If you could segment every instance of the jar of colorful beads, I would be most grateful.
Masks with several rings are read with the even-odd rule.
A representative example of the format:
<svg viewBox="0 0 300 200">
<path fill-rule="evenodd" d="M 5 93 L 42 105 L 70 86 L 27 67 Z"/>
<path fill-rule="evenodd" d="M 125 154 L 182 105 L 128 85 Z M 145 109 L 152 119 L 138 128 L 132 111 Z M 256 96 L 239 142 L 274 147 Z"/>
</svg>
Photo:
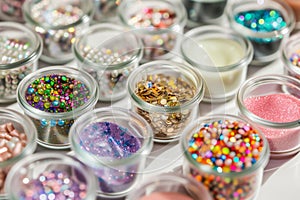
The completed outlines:
<svg viewBox="0 0 300 200">
<path fill-rule="evenodd" d="M 146 157 L 151 151 L 153 144 L 153 133 L 151 128 L 147 122 L 141 117 L 132 111 L 116 107 L 110 108 L 99 108 L 86 113 L 77 119 L 70 131 L 70 139 L 71 147 L 77 158 L 90 167 L 98 178 L 99 186 L 98 196 L 108 198 L 117 198 L 125 196 L 131 189 L 137 186 L 142 176 L 145 165 Z"/>
<path fill-rule="evenodd" d="M 231 27 L 236 31 L 246 37 L 250 39 L 254 48 L 254 58 L 252 64 L 257 65 L 261 65 L 269 63 L 273 61 L 279 57 L 280 52 L 280 48 L 283 40 L 287 38 L 294 28 L 295 24 L 295 18 L 292 9 L 284 1 L 280 0 L 265 1 L 247 0 L 236 0 L 229 6 L 227 14 Z"/>
<path fill-rule="evenodd" d="M 205 88 L 204 101 L 213 102 L 224 102 L 233 98 L 242 83 L 246 80 L 246 76 L 249 63 L 252 61 L 253 55 L 253 48 L 250 41 L 232 30 L 226 28 L 213 25 L 208 25 L 192 29 L 184 34 L 185 36 L 181 44 L 181 52 L 185 60 L 200 71 L 205 81 Z"/>
<path fill-rule="evenodd" d="M 76 119 L 84 113 L 93 109 L 98 100 L 99 92 L 98 86 L 95 80 L 86 72 L 73 68 L 65 66 L 49 66 L 51 67 L 42 68 L 27 76 L 23 79 L 18 88 L 18 94 L 17 98 L 18 104 L 27 116 L 29 116 L 33 121 L 38 131 L 38 143 L 43 146 L 56 149 L 63 149 L 69 147 L 69 130 Z"/>
<path fill-rule="evenodd" d="M 300 118 L 300 80 L 287 75 L 266 75 L 264 76 L 255 77 L 246 81 L 240 88 L 237 94 L 237 107 L 238 105 L 240 115 L 247 118 L 259 128 L 268 140 L 270 145 L 271 155 L 273 157 L 279 157 L 291 155 L 298 153 L 300 150 L 300 128 L 299 124 Z"/>
<path fill-rule="evenodd" d="M 44 46 L 41 58 L 44 61 L 49 63 L 60 64 L 66 63 L 70 61 L 74 58 L 71 49 L 72 45 L 75 41 L 75 37 L 80 34 L 83 30 L 89 26 L 93 13 L 93 0 L 62 0 L 58 1 L 54 0 L 27 0 L 23 5 L 24 19 L 29 27 L 40 35 L 43 41 L 43 46 Z"/>
<path fill-rule="evenodd" d="M 36 150 L 36 145 L 37 131 L 34 125 L 30 119 L 24 115 L 13 110 L 8 108 L 0 108 L 0 199 L 8 199 L 4 190 L 4 185 L 6 182 L 7 173 L 8 173 L 13 165 L 17 163 L 23 158 L 28 155 L 32 154 Z"/>
<path fill-rule="evenodd" d="M 268 142 L 263 133 L 252 124 L 244 119 L 237 116 L 220 114 L 202 117 L 191 123 L 184 129 L 181 141 L 181 146 L 184 156 L 183 173 L 188 176 L 204 184 L 209 190 L 214 200 L 221 200 L 225 199 L 232 200 L 238 199 L 251 200 L 256 198 L 262 182 L 264 168 L 268 162 L 270 152 Z"/>
<path fill-rule="evenodd" d="M 23 25 L 13 22 L 0 22 L 0 88 L 0 103 L 16 101 L 16 91 L 17 87 L 22 79 L 29 74 L 36 70 L 37 66 L 37 63 L 42 51 L 42 44 L 41 40 L 37 34 L 29 29 Z"/>
<path fill-rule="evenodd" d="M 0 3 L 0 19 L 2 20 L 9 21 L 24 22 L 22 10 L 22 6 L 25 1 L 26 0 L 1 0 Z"/>
<path fill-rule="evenodd" d="M 198 110 L 199 104 L 203 97 L 204 93 L 204 82 L 200 74 L 196 69 L 189 65 L 171 61 L 159 60 L 143 64 L 131 73 L 128 79 L 127 91 L 130 98 L 132 110 L 142 116 L 151 126 L 154 132 L 154 141 L 159 142 L 169 142 L 178 140 L 184 127 L 189 123 L 195 119 L 198 114 Z"/>
<path fill-rule="evenodd" d="M 131 31 L 127 32 L 123 26 L 107 23 L 102 23 L 89 27 L 83 34 L 77 38 L 73 48 L 73 52 L 79 67 L 91 74 L 98 82 L 100 90 L 99 101 L 115 101 L 123 98 L 126 94 L 126 83 L 129 75 L 139 64 L 140 59 L 141 61 L 143 50 L 143 45 L 139 38 Z"/>
<path fill-rule="evenodd" d="M 283 61 L 284 65 L 284 72 L 285 74 L 296 78 L 300 80 L 300 33 L 299 33 L 292 35 L 286 42 L 281 49 L 281 60 Z"/>
<path fill-rule="evenodd" d="M 96 178 L 91 170 L 77 160 L 69 156 L 59 153 L 51 152 L 53 153 L 47 153 L 37 153 L 23 159 L 13 166 L 7 177 L 7 181 L 5 185 L 5 190 L 8 195 L 8 199 L 12 200 L 29 199 L 33 200 L 40 199 L 67 199 L 80 200 L 84 199 L 88 200 L 92 200 L 96 199 L 96 193 L 97 189 Z"/>
<path fill-rule="evenodd" d="M 187 15 L 184 7 L 181 2 L 177 2 L 165 0 L 145 0 L 141 1 L 137 0 L 128 0 L 122 1 L 118 9 L 118 14 L 122 24 L 132 30 L 135 30 L 135 32 L 142 40 L 144 45 L 144 49 L 143 62 L 160 59 L 165 59 L 174 56 L 176 50 L 182 36 L 183 30 L 187 20 Z"/>
</svg>

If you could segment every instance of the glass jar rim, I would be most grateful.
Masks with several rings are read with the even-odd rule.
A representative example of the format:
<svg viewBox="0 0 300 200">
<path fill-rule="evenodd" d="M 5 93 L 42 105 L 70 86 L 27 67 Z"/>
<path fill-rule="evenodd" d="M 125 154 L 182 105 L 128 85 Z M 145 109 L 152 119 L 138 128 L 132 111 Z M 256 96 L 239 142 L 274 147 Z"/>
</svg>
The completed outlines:
<svg viewBox="0 0 300 200">
<path fill-rule="evenodd" d="M 291 62 L 288 54 L 287 49 L 289 46 L 293 46 L 294 44 L 298 44 L 299 48 L 298 48 L 300 51 L 300 32 L 294 34 L 290 37 L 289 37 L 287 41 L 285 41 L 281 48 L 281 59 L 285 65 L 283 66 L 291 70 L 295 73 L 300 74 L 300 66 L 296 66 Z M 300 52 L 299 53 L 300 55 Z"/>
<path fill-rule="evenodd" d="M 253 47 L 250 41 L 246 38 L 236 32 L 233 31 L 229 29 L 225 29 L 221 27 L 214 25 L 207 25 L 203 26 L 192 29 L 184 34 L 184 37 L 182 43 L 181 41 L 180 49 L 183 56 L 189 63 L 192 63 L 192 65 L 204 70 L 214 72 L 223 72 L 247 65 L 252 61 L 253 55 L 254 54 Z M 245 45 L 246 49 L 245 54 L 242 59 L 241 59 L 236 63 L 228 65 L 222 66 L 211 66 L 197 63 L 191 59 L 186 51 L 183 47 L 186 41 L 191 41 L 198 46 L 198 44 L 195 38 L 200 38 L 201 33 L 202 34 L 209 35 L 212 30 L 213 34 L 217 34 L 221 37 L 211 37 L 209 38 L 232 38 L 233 40 L 238 42 L 238 40 Z M 227 35 L 231 37 L 226 37 Z"/>
<path fill-rule="evenodd" d="M 119 107 L 104 107 L 100 108 L 97 108 L 91 111 L 87 112 L 78 118 L 71 127 L 69 133 L 69 137 L 71 148 L 75 153 L 81 161 L 86 163 L 88 159 L 88 165 L 92 165 L 99 166 L 98 165 L 118 166 L 126 164 L 137 159 L 141 155 L 148 155 L 152 149 L 153 143 L 153 132 L 150 126 L 144 118 L 133 112 L 129 110 Z M 99 159 L 99 156 L 94 155 L 82 149 L 79 143 L 77 143 L 76 138 L 81 130 L 76 131 L 79 124 L 83 124 L 87 125 L 94 121 L 91 115 L 96 115 L 98 114 L 105 116 L 105 114 L 110 115 L 116 119 L 121 117 L 125 117 L 125 119 L 133 118 L 144 124 L 143 128 L 145 128 L 148 135 L 148 137 L 143 137 L 144 141 L 138 151 L 128 157 L 120 159 L 111 160 L 107 159 Z"/>
<path fill-rule="evenodd" d="M 34 118 L 43 119 L 54 119 L 52 118 L 68 119 L 76 117 L 81 115 L 86 112 L 86 111 L 90 106 L 94 106 L 98 101 L 99 91 L 98 85 L 95 79 L 88 73 L 84 71 L 66 65 L 64 66 L 49 66 L 38 70 L 26 76 L 19 84 L 17 88 L 17 101 L 26 114 Z M 76 108 L 69 112 L 65 112 L 55 113 L 45 112 L 29 105 L 25 98 L 24 94 L 29 84 L 30 84 L 37 79 L 43 77 L 45 73 L 46 74 L 57 74 L 59 75 L 64 74 L 67 76 L 72 77 L 76 76 L 83 77 L 78 80 L 82 80 L 86 81 L 85 85 L 86 85 L 90 92 L 90 97 L 88 101 L 83 105 Z"/>
<path fill-rule="evenodd" d="M 88 64 L 89 66 L 95 70 L 115 70 L 123 68 L 123 67 L 135 62 L 141 59 L 143 52 L 143 45 L 141 39 L 135 35 L 132 31 L 128 31 L 122 26 L 116 24 L 110 23 L 99 23 L 101 24 L 96 24 L 90 27 L 83 31 L 83 33 L 79 35 L 76 39 L 74 44 L 72 45 L 72 49 L 73 53 L 75 56 L 80 62 Z M 83 57 L 81 51 L 80 53 L 80 49 L 81 41 L 89 36 L 89 34 L 94 34 L 102 30 L 110 30 L 114 32 L 117 32 L 125 34 L 131 34 L 134 38 L 137 46 L 134 50 L 135 55 L 132 55 L 129 60 L 121 63 L 115 64 L 110 64 L 104 65 L 100 63 L 95 63 Z M 100 45 L 105 43 L 107 40 L 106 40 L 100 43 Z M 113 38 L 108 38 L 108 41 L 109 40 Z M 119 35 L 116 36 L 119 37 Z"/>
<path fill-rule="evenodd" d="M 127 85 L 128 92 L 130 96 L 136 104 L 143 107 L 143 110 L 147 110 L 148 111 L 162 113 L 160 112 L 167 113 L 178 112 L 178 110 L 184 110 L 195 103 L 199 103 L 202 99 L 204 95 L 204 88 L 203 79 L 199 72 L 191 66 L 190 65 L 177 62 L 169 60 L 155 60 L 157 61 L 152 61 L 144 64 L 140 66 L 130 74 L 128 78 Z M 154 105 L 146 102 L 136 95 L 135 90 L 135 88 L 132 88 L 131 84 L 137 76 L 139 74 L 142 72 L 152 71 L 148 69 L 152 66 L 158 66 L 156 65 L 160 65 L 162 69 L 163 66 L 170 70 L 177 71 L 183 71 L 187 74 L 183 74 L 181 75 L 191 74 L 195 80 L 195 85 L 194 85 L 196 89 L 193 98 L 186 102 L 178 106 L 168 106 L 166 107 Z"/>
<path fill-rule="evenodd" d="M 80 24 L 85 23 L 89 21 L 91 16 L 93 16 L 94 12 L 93 4 L 92 0 L 84 0 L 84 4 L 87 5 L 87 9 L 85 10 L 81 10 L 84 12 L 83 13 L 79 18 L 79 19 L 72 23 L 65 25 L 54 26 L 50 24 L 45 23 L 41 23 L 32 18 L 31 6 L 32 2 L 34 4 L 36 0 L 26 0 L 23 5 L 22 8 L 22 9 L 24 13 L 24 18 L 26 22 L 42 28 L 50 30 L 58 30 L 72 28 Z"/>
<path fill-rule="evenodd" d="M 182 150 L 186 159 L 188 160 L 190 164 L 204 172 L 218 176 L 234 178 L 232 177 L 239 177 L 244 176 L 250 174 L 254 172 L 260 168 L 264 168 L 267 164 L 269 160 L 270 153 L 269 144 L 266 137 L 264 135 L 259 128 L 258 128 L 249 121 L 241 117 L 235 115 L 227 114 L 210 114 L 212 115 L 204 116 L 200 117 L 193 122 L 189 124 L 185 129 L 184 127 L 183 133 L 180 140 Z M 209 120 L 210 121 L 217 121 L 221 119 L 221 120 L 230 119 L 234 119 L 249 124 L 256 130 L 258 130 L 259 134 L 263 141 L 263 149 L 261 153 L 260 159 L 254 164 L 250 167 L 245 169 L 240 172 L 219 173 L 211 167 L 211 166 L 199 163 L 194 159 L 192 157 L 187 150 L 188 148 L 186 138 L 187 140 L 187 136 L 191 135 L 191 131 L 196 127 L 200 126 L 201 122 Z"/>
<path fill-rule="evenodd" d="M 236 98 L 236 103 L 238 107 L 242 114 L 243 114 L 247 117 L 252 121 L 258 124 L 260 124 L 264 126 L 271 127 L 277 129 L 281 129 L 294 128 L 299 127 L 300 121 L 300 119 L 290 122 L 286 122 L 282 123 L 278 122 L 273 122 L 259 117 L 248 110 L 244 103 L 244 98 L 243 96 L 246 91 L 251 90 L 251 88 L 255 87 L 261 84 L 275 83 L 278 84 L 287 84 L 300 90 L 300 81 L 293 77 L 284 75 L 274 74 L 271 74 L 267 75 L 255 77 L 252 77 L 242 84 L 237 93 Z"/>
<path fill-rule="evenodd" d="M 21 24 L 14 22 L 0 22 L 0 27 L 5 27 L 6 29 L 4 30 L 8 30 L 11 28 L 15 29 L 19 31 L 30 35 L 30 40 L 33 40 L 33 48 L 31 51 L 29 56 L 25 58 L 12 63 L 6 64 L 0 64 L 0 69 L 4 69 L 3 70 L 7 69 L 11 69 L 19 67 L 27 64 L 39 58 L 42 52 L 43 46 L 42 41 L 39 35 L 34 32 L 25 26 Z"/>
</svg>

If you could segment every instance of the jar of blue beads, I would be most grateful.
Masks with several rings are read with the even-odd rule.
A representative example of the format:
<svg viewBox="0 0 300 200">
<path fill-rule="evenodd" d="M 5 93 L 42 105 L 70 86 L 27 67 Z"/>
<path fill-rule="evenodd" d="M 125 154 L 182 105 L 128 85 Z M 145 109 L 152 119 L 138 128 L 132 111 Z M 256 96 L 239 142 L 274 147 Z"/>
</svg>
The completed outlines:
<svg viewBox="0 0 300 200">
<path fill-rule="evenodd" d="M 254 57 L 252 64 L 256 65 L 260 65 L 272 62 L 279 57 L 280 52 L 279 51 L 283 40 L 286 39 L 294 28 L 295 24 L 295 18 L 292 9 L 283 1 L 278 0 L 270 1 L 244 0 L 238 0 L 233 2 L 228 9 L 227 15 L 231 26 L 234 30 L 240 33 L 244 36 L 250 39 L 254 48 Z"/>
</svg>

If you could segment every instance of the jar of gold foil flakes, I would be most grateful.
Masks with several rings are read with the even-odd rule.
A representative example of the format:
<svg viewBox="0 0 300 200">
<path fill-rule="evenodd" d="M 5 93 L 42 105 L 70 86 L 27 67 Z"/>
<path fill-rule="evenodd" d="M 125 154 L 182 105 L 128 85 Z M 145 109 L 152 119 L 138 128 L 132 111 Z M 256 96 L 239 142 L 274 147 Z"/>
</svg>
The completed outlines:
<svg viewBox="0 0 300 200">
<path fill-rule="evenodd" d="M 198 103 L 203 99 L 204 91 L 203 80 L 199 72 L 189 65 L 184 64 L 172 61 L 157 60 L 143 64 L 131 73 L 128 79 L 127 91 L 130 97 L 132 110 L 133 110 L 145 118 L 152 127 L 154 134 L 154 141 L 159 142 L 169 142 L 178 140 L 183 128 L 189 123 L 194 120 L 198 113 Z"/>
<path fill-rule="evenodd" d="M 93 0 L 62 0 L 58 1 L 52 0 L 26 0 L 23 6 L 24 17 L 27 25 L 37 32 L 41 37 L 43 41 L 44 47 L 41 59 L 46 62 L 56 64 L 62 64 L 71 61 L 73 57 L 71 48 L 76 36 L 81 33 L 81 31 L 89 26 L 93 12 Z"/>
</svg>

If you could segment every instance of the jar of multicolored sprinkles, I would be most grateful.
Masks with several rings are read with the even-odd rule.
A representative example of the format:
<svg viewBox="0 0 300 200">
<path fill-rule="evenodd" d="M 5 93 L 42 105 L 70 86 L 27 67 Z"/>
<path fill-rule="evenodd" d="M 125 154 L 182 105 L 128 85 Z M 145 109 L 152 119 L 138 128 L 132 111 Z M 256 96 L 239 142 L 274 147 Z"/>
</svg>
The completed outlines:
<svg viewBox="0 0 300 200">
<path fill-rule="evenodd" d="M 247 200 L 254 199 L 257 195 L 262 182 L 263 170 L 269 160 L 270 152 L 268 142 L 262 132 L 246 120 L 237 116 L 220 114 L 202 117 L 191 123 L 184 129 L 181 141 L 181 147 L 184 154 L 184 160 L 183 171 L 185 175 L 192 177 L 206 186 L 215 200 Z"/>
<path fill-rule="evenodd" d="M 84 113 L 93 109 L 98 100 L 99 92 L 98 86 L 94 78 L 87 73 L 71 67 L 63 66 L 52 66 L 40 69 L 29 75 L 20 83 L 17 93 L 17 100 L 24 113 L 32 119 L 38 131 L 38 143 L 43 146 L 50 148 L 61 149 L 69 147 L 69 141 L 68 134 L 70 128 L 76 119 Z"/>
<path fill-rule="evenodd" d="M 1 22 L 0 25 L 0 102 L 9 102 L 16 101 L 16 91 L 17 87 L 22 79 L 29 74 L 36 70 L 37 66 L 37 62 L 41 54 L 42 50 L 42 44 L 41 40 L 37 34 L 29 29 L 23 25 L 13 22 Z"/>
</svg>

